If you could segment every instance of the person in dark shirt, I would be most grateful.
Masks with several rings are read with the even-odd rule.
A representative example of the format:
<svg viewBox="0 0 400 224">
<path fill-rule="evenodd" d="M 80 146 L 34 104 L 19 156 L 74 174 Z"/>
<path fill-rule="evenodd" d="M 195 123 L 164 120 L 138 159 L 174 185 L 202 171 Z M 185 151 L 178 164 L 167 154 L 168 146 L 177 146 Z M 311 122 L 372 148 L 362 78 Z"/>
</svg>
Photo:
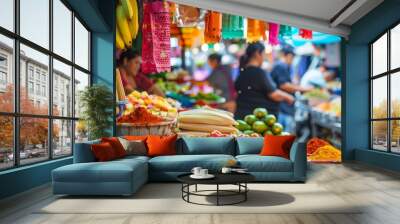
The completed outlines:
<svg viewBox="0 0 400 224">
<path fill-rule="evenodd" d="M 222 55 L 215 53 L 209 55 L 208 60 L 208 64 L 212 70 L 210 75 L 208 76 L 207 80 L 214 89 L 216 93 L 226 99 L 226 103 L 220 105 L 220 108 L 227 110 L 234 113 L 235 107 L 235 102 L 236 92 L 234 88 L 234 84 L 231 75 L 231 68 L 227 65 L 222 65 L 221 63 Z"/>
<path fill-rule="evenodd" d="M 291 105 L 294 101 L 294 97 L 278 89 L 270 78 L 261 67 L 264 60 L 265 48 L 263 44 L 259 42 L 248 44 L 245 54 L 240 58 L 240 66 L 241 70 L 239 76 L 235 82 L 235 86 L 238 96 L 236 100 L 236 104 L 237 106 L 235 114 L 235 118 L 242 119 L 248 114 L 252 114 L 254 109 L 259 107 L 266 108 L 268 112 L 277 116 L 279 112 L 279 102 L 284 101 Z"/>
<path fill-rule="evenodd" d="M 293 83 L 292 84 L 291 71 L 291 66 L 295 55 L 293 47 L 289 45 L 283 45 L 281 51 L 281 57 L 279 61 L 274 65 L 272 70 L 270 74 L 272 79 L 276 84 L 278 88 L 287 93 L 293 96 L 295 92 L 304 92 L 309 90 L 311 88 L 302 87 Z M 290 133 L 294 133 L 295 126 L 294 115 L 295 109 L 293 104 L 289 104 L 283 101 L 280 105 L 280 111 L 278 119 L 279 123 L 280 123 L 285 127 L 285 131 Z"/>
</svg>

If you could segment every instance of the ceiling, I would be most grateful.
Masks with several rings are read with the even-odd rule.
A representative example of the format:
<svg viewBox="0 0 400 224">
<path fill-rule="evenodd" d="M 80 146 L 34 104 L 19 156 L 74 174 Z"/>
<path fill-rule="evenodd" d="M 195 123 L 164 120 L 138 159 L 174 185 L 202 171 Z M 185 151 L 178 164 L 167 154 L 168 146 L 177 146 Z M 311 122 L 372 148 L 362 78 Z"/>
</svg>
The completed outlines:
<svg viewBox="0 0 400 224">
<path fill-rule="evenodd" d="M 170 0 L 174 2 L 190 5 L 205 9 L 218 11 L 231 14 L 240 15 L 247 17 L 259 19 L 271 22 L 309 29 L 320 32 L 338 35 L 346 37 L 350 34 L 350 26 L 378 5 L 384 0 Z"/>
</svg>

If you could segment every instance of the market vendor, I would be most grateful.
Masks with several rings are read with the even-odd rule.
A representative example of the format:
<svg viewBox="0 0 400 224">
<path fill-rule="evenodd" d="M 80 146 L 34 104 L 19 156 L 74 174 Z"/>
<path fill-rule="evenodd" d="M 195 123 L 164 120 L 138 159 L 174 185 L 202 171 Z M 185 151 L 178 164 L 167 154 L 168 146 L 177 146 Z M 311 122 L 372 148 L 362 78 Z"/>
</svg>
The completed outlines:
<svg viewBox="0 0 400 224">
<path fill-rule="evenodd" d="M 129 50 L 122 53 L 118 61 L 118 66 L 121 73 L 121 77 L 125 92 L 128 94 L 135 90 L 144 91 L 148 92 L 149 94 L 153 94 L 161 96 L 164 96 L 164 94 L 158 86 L 149 78 L 140 71 L 141 61 L 141 57 L 138 52 Z"/>
<path fill-rule="evenodd" d="M 266 108 L 270 114 L 279 115 L 279 103 L 283 101 L 293 105 L 294 100 L 293 96 L 278 89 L 276 87 L 272 80 L 261 67 L 264 61 L 265 47 L 261 42 L 256 42 L 248 45 L 245 53 L 240 60 L 240 68 L 241 70 L 239 75 L 235 82 L 235 86 L 238 94 L 236 101 L 237 106 L 235 114 L 235 118 L 242 119 L 247 115 L 252 113 L 255 108 L 262 107 Z"/>
<path fill-rule="evenodd" d="M 234 113 L 235 110 L 235 105 L 236 105 L 235 101 L 236 93 L 233 81 L 231 75 L 231 68 L 227 65 L 222 65 L 221 61 L 222 57 L 220 54 L 214 53 L 209 55 L 208 60 L 208 64 L 212 70 L 210 74 L 207 79 L 208 83 L 213 87 L 217 94 L 225 98 L 226 102 L 219 107 Z"/>
<path fill-rule="evenodd" d="M 280 59 L 274 65 L 271 72 L 271 77 L 276 84 L 278 88 L 287 93 L 293 95 L 297 92 L 304 92 L 308 91 L 312 89 L 312 87 L 304 87 L 293 83 L 291 75 L 291 68 L 294 57 L 295 56 L 294 49 L 292 46 L 286 44 L 282 46 L 280 54 Z M 280 111 L 278 121 L 285 127 L 285 131 L 291 133 L 295 133 L 295 124 L 294 117 L 295 109 L 293 104 L 282 102 L 280 105 Z"/>
</svg>

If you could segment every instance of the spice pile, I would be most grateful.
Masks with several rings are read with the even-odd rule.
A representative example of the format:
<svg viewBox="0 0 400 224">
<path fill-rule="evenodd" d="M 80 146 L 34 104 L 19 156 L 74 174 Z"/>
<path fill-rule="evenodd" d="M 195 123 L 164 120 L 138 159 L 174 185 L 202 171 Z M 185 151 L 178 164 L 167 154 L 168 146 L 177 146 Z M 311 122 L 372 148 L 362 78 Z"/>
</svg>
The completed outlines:
<svg viewBox="0 0 400 224">
<path fill-rule="evenodd" d="M 340 163 L 341 161 L 341 151 L 326 141 L 323 140 L 318 138 L 313 138 L 307 142 L 307 160 L 311 162 L 317 162 L 336 163 Z"/>
</svg>

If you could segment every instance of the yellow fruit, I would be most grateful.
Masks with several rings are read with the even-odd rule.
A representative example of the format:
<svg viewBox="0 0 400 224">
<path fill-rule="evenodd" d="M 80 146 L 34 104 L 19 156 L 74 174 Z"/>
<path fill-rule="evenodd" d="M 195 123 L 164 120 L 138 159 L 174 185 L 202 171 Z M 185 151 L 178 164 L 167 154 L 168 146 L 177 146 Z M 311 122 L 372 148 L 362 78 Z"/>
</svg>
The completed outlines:
<svg viewBox="0 0 400 224">
<path fill-rule="evenodd" d="M 125 45 L 120 33 L 120 32 L 117 27 L 116 32 L 116 45 L 117 49 L 121 49 L 121 50 L 125 48 Z"/>
<path fill-rule="evenodd" d="M 129 25 L 131 30 L 132 38 L 135 39 L 136 39 L 138 33 L 139 27 L 139 14 L 137 0 L 130 0 L 130 3 L 132 7 L 133 15 L 132 17 Z"/>
<path fill-rule="evenodd" d="M 133 46 L 132 45 L 132 37 L 129 28 L 127 20 L 124 13 L 123 9 L 121 5 L 118 5 L 116 9 L 116 13 L 117 25 L 123 40 L 126 46 L 127 47 Z"/>
<path fill-rule="evenodd" d="M 126 17 L 126 18 L 131 19 L 132 19 L 133 15 L 133 12 L 130 0 L 121 0 L 123 10 Z"/>
</svg>

